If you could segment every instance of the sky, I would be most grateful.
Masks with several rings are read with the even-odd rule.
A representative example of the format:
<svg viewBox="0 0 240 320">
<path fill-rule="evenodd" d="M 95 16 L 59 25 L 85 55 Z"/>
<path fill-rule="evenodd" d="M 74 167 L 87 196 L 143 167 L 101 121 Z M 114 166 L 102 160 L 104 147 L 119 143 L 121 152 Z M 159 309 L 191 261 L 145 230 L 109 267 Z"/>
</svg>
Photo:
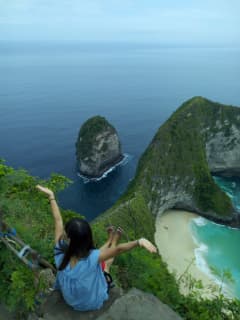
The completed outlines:
<svg viewBox="0 0 240 320">
<path fill-rule="evenodd" d="M 0 40 L 15 41 L 87 41 L 156 42 L 166 44 L 200 44 L 213 45 L 240 46 L 240 0 L 115 0 L 0 0 Z"/>
</svg>

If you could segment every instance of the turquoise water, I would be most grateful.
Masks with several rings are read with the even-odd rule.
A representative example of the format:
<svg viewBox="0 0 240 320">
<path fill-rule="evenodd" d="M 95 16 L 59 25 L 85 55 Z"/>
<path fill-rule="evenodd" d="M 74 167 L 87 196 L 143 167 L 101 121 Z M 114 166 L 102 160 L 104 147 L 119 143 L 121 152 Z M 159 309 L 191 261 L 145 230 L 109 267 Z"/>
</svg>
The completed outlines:
<svg viewBox="0 0 240 320">
<path fill-rule="evenodd" d="M 240 230 L 231 228 L 216 224 L 205 219 L 201 218 L 193 219 L 191 226 L 195 240 L 198 244 L 198 247 L 195 252 L 198 266 L 205 272 L 214 277 L 217 282 L 221 282 L 221 277 L 224 271 L 230 271 L 233 282 L 226 279 L 223 282 L 226 289 L 232 293 L 235 297 L 240 298 L 240 255 L 239 251 L 240 237 Z M 240 207 L 240 180 L 236 179 L 225 179 L 217 177 L 215 179 L 217 183 L 230 197 L 235 207 L 239 209 Z M 216 269 L 218 272 L 212 272 L 212 268 Z"/>
</svg>

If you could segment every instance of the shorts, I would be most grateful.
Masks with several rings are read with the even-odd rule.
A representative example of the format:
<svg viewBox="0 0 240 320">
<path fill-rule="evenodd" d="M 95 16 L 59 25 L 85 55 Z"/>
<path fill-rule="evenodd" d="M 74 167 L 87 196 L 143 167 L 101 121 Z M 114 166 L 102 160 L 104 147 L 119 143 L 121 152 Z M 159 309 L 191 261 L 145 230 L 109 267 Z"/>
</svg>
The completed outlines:
<svg viewBox="0 0 240 320">
<path fill-rule="evenodd" d="M 108 288 L 108 292 L 109 294 L 109 290 L 114 287 L 114 285 L 112 277 L 109 273 L 105 271 L 105 269 L 106 265 L 104 261 L 102 262 L 101 263 L 101 267 L 105 278 L 107 283 Z"/>
</svg>

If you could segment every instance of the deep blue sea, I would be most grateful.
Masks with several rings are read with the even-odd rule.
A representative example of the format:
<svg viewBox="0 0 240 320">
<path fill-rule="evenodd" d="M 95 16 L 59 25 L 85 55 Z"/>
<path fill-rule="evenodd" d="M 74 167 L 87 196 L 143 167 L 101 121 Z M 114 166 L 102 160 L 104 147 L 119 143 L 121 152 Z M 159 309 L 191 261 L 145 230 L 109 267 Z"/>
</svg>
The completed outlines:
<svg viewBox="0 0 240 320">
<path fill-rule="evenodd" d="M 73 180 L 73 184 L 58 196 L 62 207 L 72 209 L 84 215 L 91 220 L 112 205 L 123 192 L 134 175 L 138 160 L 159 127 L 184 101 L 194 96 L 201 96 L 226 104 L 240 106 L 240 50 L 231 48 L 191 48 L 165 47 L 158 44 L 96 43 L 14 43 L 0 42 L 0 157 L 6 159 L 8 165 L 18 168 L 25 168 L 33 175 L 46 179 L 53 171 L 65 175 Z M 76 173 L 75 144 L 79 129 L 85 120 L 94 115 L 103 115 L 118 130 L 124 153 L 128 154 L 128 162 L 110 173 L 106 178 L 96 182 L 85 183 Z M 196 225 L 195 236 L 199 242 L 206 247 L 204 261 L 217 267 L 224 267 L 224 261 L 230 261 L 227 266 L 239 279 L 239 255 L 236 249 L 240 240 L 239 232 L 223 227 L 206 222 Z M 240 188 L 239 181 L 223 181 L 219 183 L 225 186 L 225 192 Z M 232 196 L 235 205 L 240 207 L 240 196 Z M 237 290 L 240 297 L 240 284 Z M 203 226 L 207 229 L 205 233 Z"/>
<path fill-rule="evenodd" d="M 14 43 L 0 42 L 0 157 L 5 158 L 8 164 L 16 168 L 24 167 L 32 174 L 41 177 L 48 177 L 51 172 L 58 172 L 72 179 L 74 183 L 59 196 L 60 204 L 65 208 L 73 209 L 84 215 L 90 220 L 111 206 L 124 191 L 134 175 L 138 159 L 148 145 L 159 126 L 186 100 L 194 96 L 199 95 L 227 104 L 240 105 L 240 62 L 239 58 L 240 50 L 228 48 L 189 48 L 165 47 L 156 44 L 98 43 Z M 127 164 L 118 168 L 102 181 L 86 184 L 77 176 L 75 158 L 75 143 L 81 124 L 90 117 L 98 114 L 104 116 L 114 125 L 119 134 L 124 153 L 130 156 Z"/>
</svg>

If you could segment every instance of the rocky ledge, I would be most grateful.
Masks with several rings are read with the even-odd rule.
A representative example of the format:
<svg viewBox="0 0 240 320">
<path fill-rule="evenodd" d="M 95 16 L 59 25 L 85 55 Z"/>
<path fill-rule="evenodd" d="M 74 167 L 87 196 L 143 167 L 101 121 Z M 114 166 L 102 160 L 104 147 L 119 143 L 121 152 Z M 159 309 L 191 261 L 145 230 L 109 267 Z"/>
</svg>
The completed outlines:
<svg viewBox="0 0 240 320">
<path fill-rule="evenodd" d="M 164 304 L 152 294 L 146 293 L 134 288 L 124 294 L 120 289 L 116 288 L 111 291 L 109 299 L 100 310 L 96 311 L 83 312 L 75 311 L 65 304 L 65 303 L 59 292 L 55 291 L 47 298 L 46 303 L 39 308 L 38 312 L 29 316 L 28 320 L 82 320 L 156 320 L 162 319 L 167 320 L 179 320 L 183 319 L 165 304 Z"/>
<path fill-rule="evenodd" d="M 117 132 L 113 126 L 103 117 L 99 116 L 96 116 L 89 119 L 84 123 L 80 129 L 78 137 L 76 144 L 76 150 L 77 162 L 78 168 L 81 174 L 88 178 L 99 178 L 107 171 L 112 167 L 120 162 L 123 158 L 120 141 Z"/>
</svg>

